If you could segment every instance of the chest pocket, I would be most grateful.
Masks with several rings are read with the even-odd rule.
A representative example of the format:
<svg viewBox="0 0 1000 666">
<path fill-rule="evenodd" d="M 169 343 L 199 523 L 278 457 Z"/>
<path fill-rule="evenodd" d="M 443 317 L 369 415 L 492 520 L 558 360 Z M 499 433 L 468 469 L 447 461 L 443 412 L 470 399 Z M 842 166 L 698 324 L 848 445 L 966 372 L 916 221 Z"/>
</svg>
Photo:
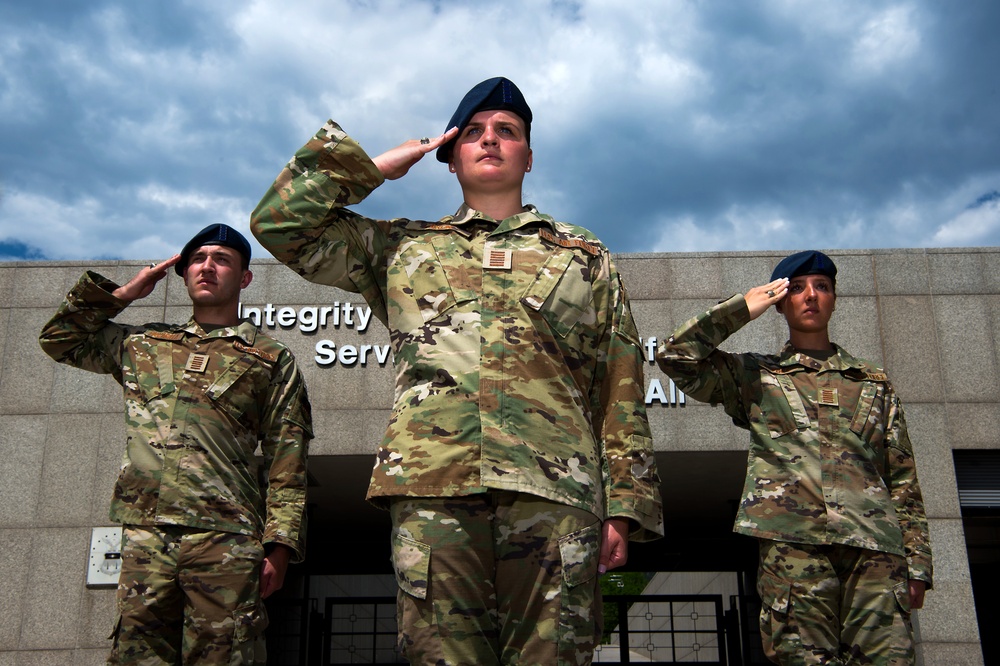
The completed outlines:
<svg viewBox="0 0 1000 666">
<path fill-rule="evenodd" d="M 173 358 L 177 341 L 181 339 L 183 335 L 163 332 L 147 332 L 142 335 L 135 336 L 130 342 L 129 362 L 123 364 L 122 373 L 122 383 L 127 399 L 134 400 L 143 405 L 147 405 L 150 401 L 174 393 L 176 389 Z"/>
<path fill-rule="evenodd" d="M 859 394 L 858 403 L 850 424 L 850 429 L 865 442 L 874 443 L 881 439 L 882 432 L 884 428 L 883 408 L 884 402 L 884 387 L 881 383 L 871 382 L 865 382 Z"/>
<path fill-rule="evenodd" d="M 596 315 L 594 310 L 592 285 L 586 278 L 590 272 L 584 259 L 570 250 L 564 250 L 549 256 L 537 272 L 534 280 L 527 288 L 521 299 L 522 304 L 541 315 L 555 333 L 564 338 L 569 335 L 577 324 L 582 321 L 591 324 L 596 323 Z"/>
<path fill-rule="evenodd" d="M 267 386 L 257 386 L 255 380 L 258 375 L 262 377 L 268 374 L 251 372 L 256 364 L 263 362 L 249 354 L 244 354 L 223 371 L 206 390 L 206 394 L 212 401 L 214 406 L 230 416 L 234 422 L 247 429 L 256 429 L 259 421 L 257 406 L 257 396 Z"/>
<path fill-rule="evenodd" d="M 447 255 L 454 244 L 448 235 L 442 235 L 434 238 L 432 243 L 412 241 L 403 246 L 394 259 L 391 270 L 396 273 L 389 278 L 390 317 L 394 319 L 394 327 L 402 331 L 412 331 L 441 316 L 459 303 L 473 299 L 477 296 L 470 283 L 471 276 L 465 274 L 465 280 L 457 271 L 469 272 L 469 261 L 456 259 L 449 264 L 452 275 L 442 260 L 442 254 Z"/>
<path fill-rule="evenodd" d="M 806 429 L 811 425 L 800 396 L 790 376 L 786 374 L 777 373 L 762 369 L 761 374 L 761 387 L 762 395 L 760 401 L 761 417 L 766 425 L 771 437 L 775 439 L 800 429 Z"/>
</svg>

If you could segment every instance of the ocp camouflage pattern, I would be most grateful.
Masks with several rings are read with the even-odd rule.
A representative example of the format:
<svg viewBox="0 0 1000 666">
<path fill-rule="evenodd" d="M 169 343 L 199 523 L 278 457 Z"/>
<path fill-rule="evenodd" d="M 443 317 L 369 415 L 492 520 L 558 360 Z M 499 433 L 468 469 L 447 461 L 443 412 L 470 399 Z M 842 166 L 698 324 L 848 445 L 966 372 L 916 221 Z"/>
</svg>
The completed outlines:
<svg viewBox="0 0 1000 666">
<path fill-rule="evenodd" d="M 815 545 L 763 540 L 759 541 L 759 567 L 757 587 L 761 600 L 760 629 L 764 654 L 773 662 L 788 666 L 843 666 L 847 665 L 910 666 L 915 664 L 907 567 L 903 556 L 840 545 Z"/>
<path fill-rule="evenodd" d="M 116 619 L 111 652 L 107 661 L 108 666 L 143 666 L 173 664 L 197 664 L 201 666 L 264 666 L 266 662 L 265 630 L 268 623 L 266 607 L 259 595 L 259 579 L 264 549 L 254 536 L 223 532 L 196 530 L 175 526 L 144 526 L 126 525 L 123 530 L 122 572 L 116 593 Z"/>
<path fill-rule="evenodd" d="M 442 498 L 397 498 L 390 506 L 393 526 L 392 561 L 398 583 L 399 649 L 414 664 L 448 664 L 452 666 L 476 666 L 487 663 L 518 664 L 522 666 L 563 666 L 592 663 L 594 649 L 603 632 L 598 571 L 602 528 L 601 521 L 586 509 L 573 509 L 530 494 L 501 492 Z"/>
<path fill-rule="evenodd" d="M 736 532 L 772 540 L 816 544 L 841 544 L 902 555 L 906 555 L 911 577 L 931 583 L 932 565 L 926 517 L 902 407 L 883 370 L 836 347 L 836 354 L 822 363 L 786 345 L 779 355 L 729 354 L 716 348 L 751 319 L 744 298 L 739 294 L 681 325 L 659 348 L 656 361 L 684 393 L 700 401 L 721 404 L 736 425 L 751 431 L 747 476 L 734 528 Z"/>
<path fill-rule="evenodd" d="M 627 296 L 607 249 L 585 229 L 555 221 L 528 205 L 523 212 L 499 222 L 463 205 L 456 214 L 435 222 L 403 219 L 375 221 L 343 208 L 361 201 L 384 180 L 364 151 L 330 120 L 291 160 L 254 211 L 251 226 L 254 235 L 276 258 L 310 281 L 360 293 L 390 332 L 397 376 L 393 413 L 375 463 L 368 496 L 379 504 L 388 496 L 450 496 L 500 489 L 532 493 L 604 516 L 630 517 L 641 527 L 632 538 L 645 539 L 662 534 L 662 512 L 650 434 L 645 411 L 640 347 Z"/>
<path fill-rule="evenodd" d="M 128 327 L 111 321 L 128 304 L 112 296 L 116 284 L 94 272 L 86 272 L 39 335 L 42 349 L 58 362 L 97 373 L 111 374 L 123 389 L 128 442 L 110 508 L 112 521 L 135 525 L 177 525 L 250 535 L 266 543 L 281 543 L 294 549 L 296 561 L 304 556 L 307 446 L 312 435 L 311 412 L 304 381 L 288 348 L 260 332 L 249 321 L 207 333 L 192 319 L 182 326 L 155 323 Z M 187 368 L 195 352 L 207 355 L 208 363 L 202 372 Z M 259 465 L 254 455 L 259 443 L 264 460 L 266 496 L 258 479 Z"/>
</svg>

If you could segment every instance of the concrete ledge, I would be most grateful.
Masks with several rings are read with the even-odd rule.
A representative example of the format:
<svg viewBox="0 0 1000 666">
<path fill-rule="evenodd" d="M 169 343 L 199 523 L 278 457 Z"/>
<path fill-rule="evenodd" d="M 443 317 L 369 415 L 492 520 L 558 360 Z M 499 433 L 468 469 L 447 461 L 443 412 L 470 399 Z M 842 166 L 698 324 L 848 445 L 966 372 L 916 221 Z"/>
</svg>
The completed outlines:
<svg viewBox="0 0 1000 666">
<path fill-rule="evenodd" d="M 917 645 L 917 666 L 980 666 L 984 664 L 981 646 L 977 643 L 926 643 Z"/>
</svg>

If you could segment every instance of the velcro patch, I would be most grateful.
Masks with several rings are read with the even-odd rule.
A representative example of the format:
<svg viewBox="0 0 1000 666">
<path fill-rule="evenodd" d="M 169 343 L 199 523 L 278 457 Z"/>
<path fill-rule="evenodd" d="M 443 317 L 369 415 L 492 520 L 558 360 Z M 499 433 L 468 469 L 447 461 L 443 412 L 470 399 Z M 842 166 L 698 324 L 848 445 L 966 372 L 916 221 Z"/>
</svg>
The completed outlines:
<svg viewBox="0 0 1000 666">
<path fill-rule="evenodd" d="M 594 257 L 600 255 L 600 248 L 597 244 L 590 243 L 581 239 L 571 238 L 566 238 L 558 236 L 547 229 L 539 229 L 539 236 L 543 239 L 553 243 L 562 247 L 571 248 L 578 248 L 583 250 Z"/>
<path fill-rule="evenodd" d="M 484 269 L 493 270 L 510 270 L 512 266 L 512 251 L 508 249 L 500 249 L 487 246 L 484 250 L 484 256 L 483 265 Z"/>
<path fill-rule="evenodd" d="M 819 404 L 829 406 L 839 406 L 838 391 L 836 388 L 820 388 L 818 398 Z"/>
<path fill-rule="evenodd" d="M 148 337 L 159 340 L 170 341 L 174 341 L 174 342 L 182 340 L 184 336 L 184 332 L 177 332 L 157 331 L 147 330 L 144 334 Z"/>
<path fill-rule="evenodd" d="M 206 371 L 210 358 L 208 354 L 204 353 L 193 352 L 191 353 L 185 366 L 185 370 L 196 373 L 203 373 Z"/>
<path fill-rule="evenodd" d="M 257 348 L 250 347 L 238 341 L 234 342 L 234 346 L 237 350 L 257 356 L 257 357 L 269 362 L 275 362 L 277 357 L 274 355 Z"/>
</svg>

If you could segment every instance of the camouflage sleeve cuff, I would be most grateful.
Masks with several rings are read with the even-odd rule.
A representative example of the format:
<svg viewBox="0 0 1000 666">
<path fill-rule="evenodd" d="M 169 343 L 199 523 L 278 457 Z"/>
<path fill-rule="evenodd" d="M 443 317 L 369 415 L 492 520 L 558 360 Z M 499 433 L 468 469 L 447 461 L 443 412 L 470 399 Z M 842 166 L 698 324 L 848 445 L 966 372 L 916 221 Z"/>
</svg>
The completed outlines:
<svg viewBox="0 0 1000 666">
<path fill-rule="evenodd" d="M 929 590 L 932 586 L 933 574 L 932 561 L 929 553 L 922 553 L 907 557 L 908 571 L 908 575 L 910 579 L 920 580 L 926 583 Z"/>
<path fill-rule="evenodd" d="M 655 508 L 651 508 L 649 512 L 641 514 L 638 516 L 628 516 L 631 520 L 631 527 L 628 540 L 638 542 L 646 542 L 658 539 L 664 536 L 664 526 L 662 516 L 662 507 L 658 506 Z"/>
<path fill-rule="evenodd" d="M 337 186 L 343 186 L 347 197 L 343 199 L 336 197 L 339 205 L 344 206 L 360 203 L 375 189 L 385 182 L 385 177 L 365 150 L 354 140 L 333 120 L 329 120 L 318 132 L 313 139 L 318 143 L 309 142 L 296 155 L 293 161 L 300 161 L 302 173 L 309 171 L 309 164 L 314 164 L 316 169 L 326 177 L 337 181 Z"/>
<path fill-rule="evenodd" d="M 926 585 L 926 589 L 932 589 L 933 587 L 932 577 L 929 571 L 924 571 L 917 569 L 910 569 L 908 572 L 909 579 L 923 581 Z"/>
<path fill-rule="evenodd" d="M 262 545 L 264 546 L 265 552 L 269 552 L 269 547 L 273 544 L 280 544 L 290 549 L 293 553 L 289 563 L 294 564 L 298 564 L 304 562 L 304 552 L 300 549 L 299 545 L 291 541 L 279 537 L 271 538 L 266 537 Z"/>
<path fill-rule="evenodd" d="M 712 321 L 725 327 L 729 335 L 733 334 L 751 321 L 749 310 L 743 294 L 737 294 L 721 302 L 709 311 Z"/>
<path fill-rule="evenodd" d="M 305 560 L 305 556 L 306 542 L 304 530 L 300 529 L 295 529 L 291 530 L 285 529 L 274 521 L 270 520 L 265 528 L 262 543 L 266 549 L 269 544 L 280 544 L 286 546 L 294 552 L 294 556 L 291 561 L 293 563 L 299 563 Z"/>
<path fill-rule="evenodd" d="M 121 286 L 96 272 L 87 270 L 67 295 L 66 300 L 77 309 L 108 310 L 111 317 L 126 308 L 129 303 L 114 296 L 113 292 Z"/>
<path fill-rule="evenodd" d="M 670 338 L 661 344 L 660 355 L 667 359 L 671 357 L 670 348 L 676 346 L 689 348 L 688 356 L 694 351 L 693 358 L 705 358 L 720 344 L 750 321 L 749 310 L 742 294 L 737 294 L 721 302 L 707 311 L 689 320 L 676 329 Z"/>
<path fill-rule="evenodd" d="M 618 500 L 612 500 L 609 504 L 608 518 L 623 518 L 629 520 L 629 540 L 639 542 L 651 541 L 664 536 L 663 509 L 659 498 L 635 496 Z"/>
</svg>

